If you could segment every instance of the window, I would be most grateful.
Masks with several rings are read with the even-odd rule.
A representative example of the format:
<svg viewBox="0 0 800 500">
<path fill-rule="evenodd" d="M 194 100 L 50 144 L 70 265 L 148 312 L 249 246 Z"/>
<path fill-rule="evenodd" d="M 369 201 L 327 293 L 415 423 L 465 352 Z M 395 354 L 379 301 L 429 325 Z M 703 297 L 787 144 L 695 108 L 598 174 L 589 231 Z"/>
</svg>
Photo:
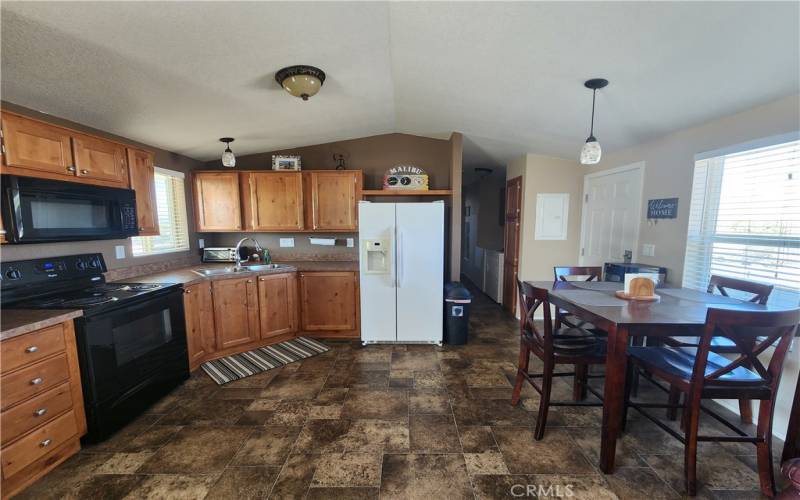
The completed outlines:
<svg viewBox="0 0 800 500">
<path fill-rule="evenodd" d="M 185 198 L 184 177 L 183 173 L 163 169 L 155 167 L 155 187 L 159 229 L 160 234 L 156 236 L 132 237 L 132 252 L 134 256 L 140 256 L 189 250 L 189 242 Z"/>
<path fill-rule="evenodd" d="M 796 133 L 791 137 L 774 138 L 769 145 L 750 146 L 747 150 L 706 155 L 696 159 L 690 212 L 683 282 L 686 287 L 705 290 L 712 274 L 749 280 L 775 285 L 769 303 L 780 306 L 795 307 L 800 303 L 800 141 Z"/>
</svg>

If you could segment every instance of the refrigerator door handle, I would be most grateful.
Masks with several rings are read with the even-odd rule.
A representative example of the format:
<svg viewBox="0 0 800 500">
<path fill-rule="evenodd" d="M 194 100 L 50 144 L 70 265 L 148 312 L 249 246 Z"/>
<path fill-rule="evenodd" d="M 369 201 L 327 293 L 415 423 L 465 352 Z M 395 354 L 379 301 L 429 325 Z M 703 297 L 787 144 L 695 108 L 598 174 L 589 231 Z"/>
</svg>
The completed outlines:
<svg viewBox="0 0 800 500">
<path fill-rule="evenodd" d="M 397 233 L 397 241 L 396 245 L 397 263 L 397 275 L 396 284 L 397 288 L 401 288 L 403 280 L 404 272 L 404 256 L 402 251 L 403 247 L 403 236 L 402 232 L 398 228 Z"/>
<path fill-rule="evenodd" d="M 393 288 L 397 287 L 397 268 L 395 263 L 397 252 L 397 241 L 395 236 L 391 240 L 391 245 L 389 258 L 390 266 L 390 283 Z"/>
</svg>

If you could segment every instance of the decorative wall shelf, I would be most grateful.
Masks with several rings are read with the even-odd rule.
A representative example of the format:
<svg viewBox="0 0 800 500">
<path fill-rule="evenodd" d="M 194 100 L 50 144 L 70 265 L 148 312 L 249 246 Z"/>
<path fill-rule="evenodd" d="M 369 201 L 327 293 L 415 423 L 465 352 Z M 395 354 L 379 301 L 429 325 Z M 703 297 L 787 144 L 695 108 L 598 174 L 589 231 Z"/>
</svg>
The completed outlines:
<svg viewBox="0 0 800 500">
<path fill-rule="evenodd" d="M 428 191 L 420 190 L 362 190 L 362 195 L 365 196 L 448 196 L 452 195 L 452 190 L 446 189 L 440 189 L 438 190 L 426 190 Z"/>
</svg>

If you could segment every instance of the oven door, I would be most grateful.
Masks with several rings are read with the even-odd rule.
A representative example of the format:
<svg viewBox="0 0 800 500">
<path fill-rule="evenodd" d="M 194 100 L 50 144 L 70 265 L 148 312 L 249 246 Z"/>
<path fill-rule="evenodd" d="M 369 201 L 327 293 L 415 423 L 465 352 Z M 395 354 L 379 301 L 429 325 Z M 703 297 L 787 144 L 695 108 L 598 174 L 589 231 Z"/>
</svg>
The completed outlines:
<svg viewBox="0 0 800 500">
<path fill-rule="evenodd" d="M 127 189 L 99 187 L 68 182 L 37 179 L 4 175 L 2 180 L 4 196 L 3 205 L 3 219 L 6 223 L 7 237 L 12 243 L 27 243 L 107 239 L 121 239 L 138 234 L 136 223 L 135 200 L 134 191 Z"/>
<path fill-rule="evenodd" d="M 157 294 L 149 294 L 146 299 L 117 309 L 84 318 L 82 330 L 78 336 L 84 386 L 87 407 L 111 407 L 141 391 L 169 380 L 183 380 L 189 376 L 182 290 L 178 288 Z"/>
</svg>

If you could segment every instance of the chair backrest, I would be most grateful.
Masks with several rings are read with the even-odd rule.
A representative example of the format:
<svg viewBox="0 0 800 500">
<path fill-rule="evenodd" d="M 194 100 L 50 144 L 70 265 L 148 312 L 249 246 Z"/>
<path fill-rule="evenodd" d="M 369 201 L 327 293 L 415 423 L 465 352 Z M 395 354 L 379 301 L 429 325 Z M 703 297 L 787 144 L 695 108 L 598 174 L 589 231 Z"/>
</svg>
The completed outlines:
<svg viewBox="0 0 800 500">
<path fill-rule="evenodd" d="M 602 275 L 602 268 L 599 266 L 554 266 L 554 273 L 555 281 L 569 281 L 568 278 L 577 276 L 586 277 L 585 281 L 599 281 Z"/>
<path fill-rule="evenodd" d="M 773 289 L 772 285 L 763 284 L 734 278 L 712 275 L 709 282 L 707 292 L 712 294 L 717 291 L 724 296 L 729 296 L 728 290 L 733 290 L 752 294 L 752 298 L 747 299 L 751 302 L 761 304 L 766 304 Z"/>
<path fill-rule="evenodd" d="M 520 322 L 520 331 L 523 336 L 528 336 L 534 339 L 543 349 L 552 348 L 553 333 L 552 329 L 551 310 L 547 290 L 535 287 L 528 283 L 517 280 L 517 284 L 519 292 L 519 302 L 521 307 Z M 535 311 L 541 306 L 543 309 L 543 327 L 540 331 L 536 325 L 533 318 Z"/>
<path fill-rule="evenodd" d="M 720 378 L 740 367 L 748 368 L 758 374 L 761 380 L 755 382 L 777 389 L 783 367 L 783 363 L 800 320 L 800 309 L 780 311 L 747 311 L 724 309 L 708 309 L 706 323 L 697 352 L 697 360 L 694 368 L 693 382 L 698 382 L 702 379 L 702 385 L 720 385 L 725 383 Z M 736 358 L 708 373 L 706 369 L 708 354 L 711 348 L 711 339 L 715 336 L 727 337 L 735 344 Z M 766 367 L 758 357 L 770 346 L 774 346 L 774 350 Z"/>
</svg>

